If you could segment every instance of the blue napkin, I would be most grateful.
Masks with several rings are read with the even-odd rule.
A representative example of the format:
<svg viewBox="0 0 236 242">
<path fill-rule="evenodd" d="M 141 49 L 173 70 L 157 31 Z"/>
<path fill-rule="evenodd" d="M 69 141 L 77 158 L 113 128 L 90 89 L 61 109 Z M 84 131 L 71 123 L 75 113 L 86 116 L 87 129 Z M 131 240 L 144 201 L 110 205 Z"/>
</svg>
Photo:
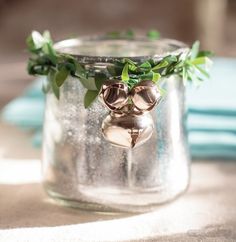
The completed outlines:
<svg viewBox="0 0 236 242">
<path fill-rule="evenodd" d="M 227 116 L 230 115 L 236 116 L 236 77 L 235 73 L 236 69 L 236 58 L 214 58 L 213 62 L 213 66 L 210 73 L 211 77 L 209 80 L 204 81 L 203 85 L 197 88 L 193 86 L 189 87 L 186 94 L 186 98 L 189 111 L 191 113 L 212 114 Z"/>
<path fill-rule="evenodd" d="M 194 158 L 221 158 L 236 159 L 236 77 L 235 73 L 236 65 L 236 59 L 232 58 L 215 58 L 213 67 L 211 71 L 211 78 L 203 83 L 199 88 L 191 87 L 187 87 L 186 95 L 187 111 L 188 109 L 187 127 L 189 135 L 189 142 L 191 153 Z M 35 135 L 32 139 L 33 144 L 40 147 L 42 140 L 42 125 L 43 121 L 45 100 L 44 95 L 41 91 L 41 85 L 42 79 L 38 78 L 22 95 L 9 103 L 2 111 L 2 119 L 10 123 L 21 127 L 25 129 L 31 129 L 35 130 Z"/>
</svg>

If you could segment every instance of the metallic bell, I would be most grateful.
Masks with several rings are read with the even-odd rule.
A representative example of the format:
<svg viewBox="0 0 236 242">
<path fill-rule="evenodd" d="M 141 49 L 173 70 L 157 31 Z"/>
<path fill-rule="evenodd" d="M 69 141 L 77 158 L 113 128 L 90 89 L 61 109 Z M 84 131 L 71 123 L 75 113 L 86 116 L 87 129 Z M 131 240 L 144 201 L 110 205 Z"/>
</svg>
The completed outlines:
<svg viewBox="0 0 236 242">
<path fill-rule="evenodd" d="M 106 105 L 106 107 L 112 111 L 120 110 L 121 109 L 125 106 L 128 101 L 128 87 L 126 84 L 119 81 L 107 81 L 102 85 L 99 96 L 101 101 Z"/>
<path fill-rule="evenodd" d="M 120 114 L 112 112 L 103 120 L 102 126 L 102 132 L 105 139 L 114 145 L 119 147 L 126 148 L 132 148 L 137 147 L 141 145 L 147 141 L 151 136 L 153 132 L 154 128 L 153 121 L 151 115 L 147 113 L 140 115 L 136 115 L 132 113 L 124 114 Z"/>
<path fill-rule="evenodd" d="M 155 105 L 159 103 L 161 99 L 161 95 L 156 85 L 153 81 L 147 80 L 146 81 L 142 81 L 135 85 L 132 89 L 130 93 L 130 96 L 133 102 L 134 106 L 138 109 L 142 111 L 150 111 Z"/>
</svg>

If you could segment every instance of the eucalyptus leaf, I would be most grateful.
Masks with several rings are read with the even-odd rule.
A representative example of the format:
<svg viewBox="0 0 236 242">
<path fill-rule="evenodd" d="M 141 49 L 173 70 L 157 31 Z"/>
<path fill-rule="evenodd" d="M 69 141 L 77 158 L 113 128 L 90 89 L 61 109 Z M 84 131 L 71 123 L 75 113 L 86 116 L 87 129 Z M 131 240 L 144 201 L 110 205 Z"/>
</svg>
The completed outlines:
<svg viewBox="0 0 236 242">
<path fill-rule="evenodd" d="M 87 108 L 91 106 L 91 105 L 94 101 L 98 95 L 99 93 L 98 91 L 88 90 L 87 91 L 84 97 L 84 107 Z"/>
</svg>

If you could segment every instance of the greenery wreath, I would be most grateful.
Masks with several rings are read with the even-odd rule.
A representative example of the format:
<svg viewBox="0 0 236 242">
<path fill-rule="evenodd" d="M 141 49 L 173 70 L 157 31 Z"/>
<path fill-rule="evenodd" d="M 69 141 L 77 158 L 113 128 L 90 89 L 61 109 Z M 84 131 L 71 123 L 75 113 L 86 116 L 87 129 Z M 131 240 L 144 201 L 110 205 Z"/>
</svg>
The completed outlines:
<svg viewBox="0 0 236 242">
<path fill-rule="evenodd" d="M 56 51 L 49 32 L 47 30 L 42 34 L 34 30 L 27 39 L 27 46 L 31 56 L 28 61 L 28 73 L 32 75 L 39 75 L 48 76 L 42 88 L 45 93 L 52 91 L 59 100 L 60 96 L 60 88 L 66 80 L 69 75 L 79 79 L 87 91 L 84 98 L 84 105 L 86 109 L 91 105 L 98 95 L 102 85 L 107 80 L 114 79 L 126 83 L 129 89 L 132 89 L 134 85 L 144 80 L 150 80 L 156 84 L 161 94 L 164 95 L 165 91 L 161 87 L 160 83 L 164 78 L 174 74 L 181 76 L 183 83 L 192 82 L 196 85 L 199 85 L 204 79 L 209 77 L 208 71 L 212 62 L 209 58 L 212 54 L 210 51 L 199 51 L 200 42 L 196 41 L 186 53 L 171 54 L 157 60 L 151 58 L 140 63 L 132 60 L 128 58 L 124 58 L 120 60 L 116 60 L 112 65 L 107 65 L 105 72 L 97 72 L 89 70 L 86 68 L 85 64 L 79 62 L 74 56 Z M 107 35 L 111 38 L 124 38 L 131 39 L 135 37 L 132 31 L 127 31 L 125 34 L 116 32 L 110 33 Z M 156 40 L 159 36 L 158 32 L 154 31 L 150 31 L 147 35 L 150 40 Z"/>
</svg>

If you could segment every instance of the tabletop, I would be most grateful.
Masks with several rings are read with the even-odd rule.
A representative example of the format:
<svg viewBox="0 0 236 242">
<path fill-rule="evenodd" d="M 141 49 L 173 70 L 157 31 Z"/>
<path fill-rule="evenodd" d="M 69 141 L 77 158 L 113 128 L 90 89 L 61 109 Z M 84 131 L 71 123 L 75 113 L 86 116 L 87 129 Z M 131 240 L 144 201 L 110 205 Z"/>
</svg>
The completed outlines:
<svg viewBox="0 0 236 242">
<path fill-rule="evenodd" d="M 190 187 L 186 194 L 174 201 L 160 207 L 154 211 L 142 214 L 104 214 L 85 211 L 60 206 L 48 198 L 40 184 L 40 160 L 21 160 L 1 159 L 0 165 L 0 241 L 18 241 L 22 242 L 27 241 L 41 242 L 54 241 L 90 241 L 182 241 L 236 241 L 236 211 L 235 207 L 236 203 L 236 162 L 232 161 L 194 161 L 192 167 L 192 177 Z"/>
</svg>

